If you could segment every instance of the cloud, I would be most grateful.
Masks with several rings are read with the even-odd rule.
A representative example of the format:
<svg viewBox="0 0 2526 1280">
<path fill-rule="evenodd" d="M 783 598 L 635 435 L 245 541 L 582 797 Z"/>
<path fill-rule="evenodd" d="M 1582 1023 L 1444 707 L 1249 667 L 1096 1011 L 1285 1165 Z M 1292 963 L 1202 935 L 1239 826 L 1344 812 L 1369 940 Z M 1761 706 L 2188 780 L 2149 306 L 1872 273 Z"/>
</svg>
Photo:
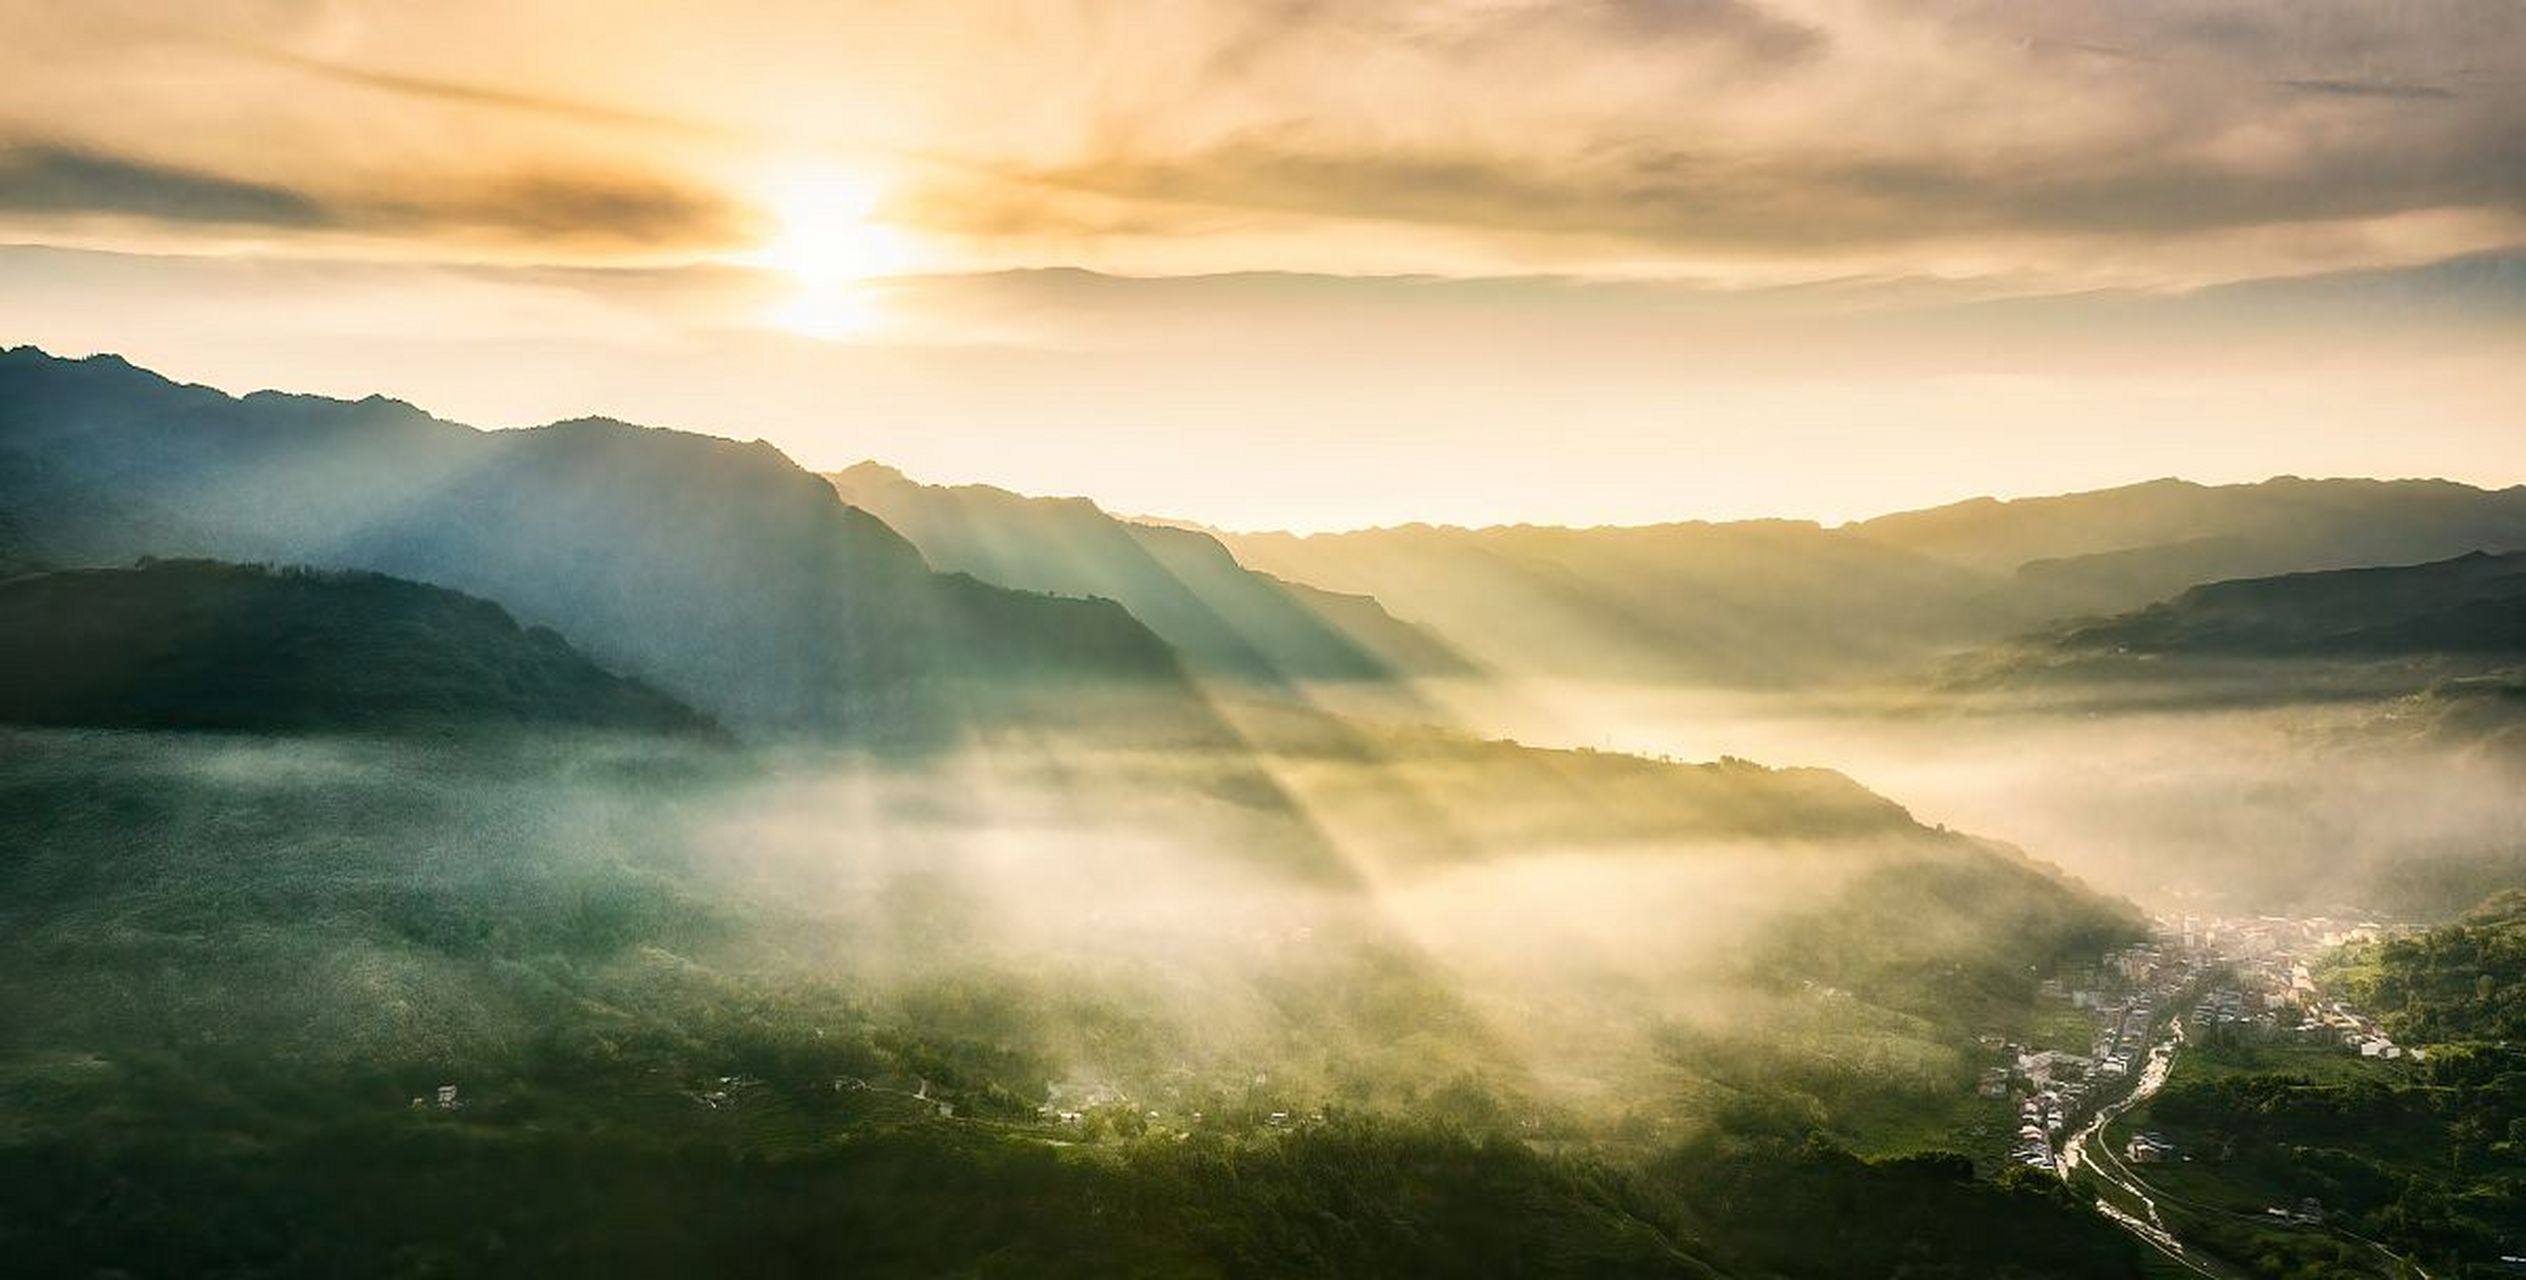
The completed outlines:
<svg viewBox="0 0 2526 1280">
<path fill-rule="evenodd" d="M 373 236 L 427 236 L 624 248 L 734 243 L 751 232 L 751 214 L 712 191 L 681 186 L 647 175 L 527 171 L 390 185 L 374 184 L 351 190 L 263 182 L 55 143 L 24 142 L 0 146 L 0 212 L 63 216 L 102 215 L 165 224 L 289 231 L 323 231 Z"/>
<path fill-rule="evenodd" d="M 2467 2 L 2420 10 L 2316 0 L 2161 0 L 2123 7 L 2041 0 L 1998 7 L 1961 0 L 1594 0 L 1363 0 L 1355 5 L 1191 3 L 1193 11 L 1220 11 L 1234 79 L 1096 103 L 1092 124 L 1000 155 L 1002 183 L 970 173 L 925 176 L 911 203 L 937 229 L 984 238 L 1081 243 L 1258 232 L 1362 241 L 1364 222 L 1491 239 L 1532 262 L 1673 260 L 1692 266 L 1731 256 L 1858 258 L 1916 248 L 1966 262 L 2150 251 L 2196 257 L 2205 237 L 2351 235 L 2355 224 L 2420 217 L 2515 216 L 2526 199 L 2526 10 Z"/>
<path fill-rule="evenodd" d="M 176 9 L 114 0 L 115 18 L 43 23 L 40 54 L 0 48 L 0 131 L 302 200 L 301 224 L 640 248 L 708 244 L 745 231 L 747 200 L 795 165 L 833 165 L 898 188 L 887 208 L 979 264 L 1072 262 L 1155 271 L 1355 263 L 1365 271 L 1427 268 L 1410 237 L 1469 243 L 1493 269 L 1703 270 L 1723 258 L 1802 258 L 1813 273 L 1902 252 L 1867 269 L 2004 271 L 2148 254 L 2198 255 L 2200 237 L 2412 216 L 2526 213 L 2526 9 L 2498 0 L 2386 6 L 2358 0 L 1584 0 L 990 0 L 915 11 L 865 0 L 761 0 L 726 13 L 685 0 L 618 0 L 600 23 L 566 0 L 453 0 L 422 13 L 372 0 L 210 0 Z"/>
<path fill-rule="evenodd" d="M 636 174 L 528 173 L 495 178 L 470 188 L 442 194 L 408 193 L 341 205 L 345 218 L 378 230 L 471 231 L 501 238 L 632 248 L 723 246 L 742 242 L 751 232 L 755 215 L 717 193 Z"/>
<path fill-rule="evenodd" d="M 455 105 L 522 113 L 584 124 L 742 140 L 753 136 L 750 132 L 691 118 L 544 93 L 393 72 L 273 48 L 235 46 L 238 56 L 346 84 Z"/>
<path fill-rule="evenodd" d="M 332 216 L 322 205 L 286 188 L 58 145 L 18 144 L 0 148 L 0 209 L 38 213 L 107 213 L 182 223 L 245 224 L 274 227 L 314 227 L 329 224 Z"/>
<path fill-rule="evenodd" d="M 1820 53 L 1830 42 L 1823 29 L 1790 19 L 1745 0 L 1601 0 L 1601 7 L 1612 15 L 1615 34 L 1664 40 L 1697 39 L 1722 41 L 1761 62 L 1795 62 Z"/>
<path fill-rule="evenodd" d="M 1522 156 L 1398 148 L 1347 152 L 1257 137 L 1183 156 L 1153 161 L 1110 160 L 1029 175 L 1033 188 L 998 204 L 969 198 L 932 205 L 932 217 L 990 219 L 1002 229 L 1024 226 L 1030 201 L 1050 226 L 1065 218 L 1063 195 L 1085 193 L 1184 209 L 1179 221 L 1195 226 L 1228 210 L 1394 221 L 1463 229 L 1601 237 L 1666 248 L 1827 249 L 1893 245 L 1972 235 L 2173 235 L 2294 222 L 2387 217 L 2417 209 L 2526 204 L 2526 168 L 2463 164 L 2459 154 L 2424 150 L 2393 155 L 2315 148 L 2248 169 L 2199 154 L 2063 155 L 2039 166 L 1974 155 L 1880 155 L 1822 150 L 1746 155 L 1660 148 L 1653 139 L 1618 140 L 1568 156 Z"/>
<path fill-rule="evenodd" d="M 2335 79 L 2295 79 L 2276 82 L 2283 87 L 2303 93 L 2347 97 L 2369 97 L 2404 100 L 2448 100 L 2459 96 L 2452 91 L 2434 86 Z"/>
</svg>

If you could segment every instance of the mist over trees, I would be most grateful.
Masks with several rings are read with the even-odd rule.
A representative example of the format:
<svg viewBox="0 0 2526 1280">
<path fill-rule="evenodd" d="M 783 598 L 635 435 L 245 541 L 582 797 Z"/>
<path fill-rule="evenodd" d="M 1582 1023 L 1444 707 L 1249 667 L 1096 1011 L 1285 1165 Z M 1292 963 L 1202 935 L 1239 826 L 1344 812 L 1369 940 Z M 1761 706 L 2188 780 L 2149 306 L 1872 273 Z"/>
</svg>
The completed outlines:
<svg viewBox="0 0 2526 1280">
<path fill-rule="evenodd" d="M 1084 499 L 1035 499 L 988 487 L 921 485 L 882 465 L 865 463 L 827 477 L 848 502 L 877 516 L 913 542 L 933 565 L 1018 589 L 1113 599 L 1157 632 L 1199 670 L 1244 682 L 1361 681 L 1466 673 L 1471 668 L 1434 635 L 1393 618 L 1372 597 L 1344 596 L 1253 572 L 1237 562 L 1215 537 L 1201 531 L 1116 519 Z"/>
<path fill-rule="evenodd" d="M 2142 1276 L 2144 1248 L 2069 1184 L 2008 1156 L 2020 1051 L 2084 1054 L 2091 1027 L 2059 989 L 2152 929 L 2136 904 L 2357 902 L 2434 918 L 2526 875 L 2514 714 L 2516 557 L 2519 491 L 2303 480 L 2224 490 L 2178 484 L 1923 512 L 1829 530 L 1798 524 L 1232 536 L 1116 519 L 1086 502 L 915 484 L 879 466 L 819 478 L 766 447 L 592 419 L 482 433 L 401 404 L 184 388 L 110 358 L 68 362 L 20 348 L 0 357 L 0 1248 L 44 1274 L 458 1274 Z M 2468 1043 L 2415 1087 L 2312 1101 L 2297 1083 L 2178 1079 L 2157 1105 L 2167 1124 L 2233 1136 L 2245 1172 L 2425 1119 L 2427 1174 L 2390 1153 L 2314 1164 L 2383 1229 L 2467 1260 L 2507 1222 L 2510 1072 L 2491 1050 L 2515 1005 L 2513 894 L 2464 922 L 2347 957 L 2343 982 L 2405 1034 Z M 2418 549 L 2436 562 L 2197 585 L 2210 566 L 2314 568 Z"/>
<path fill-rule="evenodd" d="M 1421 526 L 1302 536 L 1276 533 L 1223 535 L 1229 548 L 1253 567 L 1334 589 L 1373 595 L 1400 617 L 1430 625 L 1492 671 L 1573 679 L 1633 679 L 1749 688 L 1898 677 L 1946 655 L 2002 641 L 2059 619 L 2137 609 L 2206 581 L 2324 569 L 2403 564 L 2526 548 L 2526 487 L 2487 491 L 2445 482 L 2277 479 L 2256 485 L 2204 486 L 2171 480 L 2063 497 L 1973 501 L 1827 528 L 1793 520 L 1578 529 L 1514 526 L 1472 530 Z"/>
<path fill-rule="evenodd" d="M 368 573 L 240 566 L 207 561 L 144 561 L 132 569 L 40 572 L 0 583 L 0 721 L 22 724 L 266 732 L 441 726 L 470 731 L 497 724 L 535 724 L 687 735 L 717 733 L 707 718 L 643 685 L 599 669 L 550 630 L 521 628 L 498 606 L 456 593 Z"/>
<path fill-rule="evenodd" d="M 1152 704 L 1197 720 L 1175 655 L 1114 604 L 1011 592 L 933 572 L 908 543 L 767 446 L 590 419 L 519 432 L 481 433 L 382 398 L 348 402 L 264 392 L 241 399 L 173 383 L 109 357 L 65 362 L 22 347 L 0 354 L 0 507 L 12 512 L 32 558 L 64 567 L 116 566 L 147 555 L 365 569 L 479 594 L 737 728 L 921 743 L 953 735 L 963 714 L 998 710 L 993 687 L 1054 681 L 1153 693 Z"/>
</svg>

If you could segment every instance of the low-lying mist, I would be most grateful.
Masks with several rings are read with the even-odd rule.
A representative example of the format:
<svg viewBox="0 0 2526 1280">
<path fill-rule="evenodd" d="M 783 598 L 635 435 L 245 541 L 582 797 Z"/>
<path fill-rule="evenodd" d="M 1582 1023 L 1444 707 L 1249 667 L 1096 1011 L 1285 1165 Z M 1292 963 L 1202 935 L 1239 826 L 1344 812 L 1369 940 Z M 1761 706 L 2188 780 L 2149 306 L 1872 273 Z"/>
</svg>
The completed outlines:
<svg viewBox="0 0 2526 1280">
<path fill-rule="evenodd" d="M 2526 877 L 2526 755 L 2505 735 L 2463 723 L 2466 709 L 2433 694 L 2252 705 L 2202 697 L 2194 686 L 2123 683 L 2105 700 L 1987 691 L 1932 696 L 1919 691 L 1762 694 L 1537 682 L 1500 689 L 1463 685 L 1428 690 L 1464 722 L 1533 742 L 1579 744 L 1692 759 L 1722 751 L 1830 766 L 1904 803 L 1918 819 L 2014 842 L 2104 888 L 2158 908 L 2239 911 L 2351 910 L 2440 919 Z M 2267 680 L 2267 688 L 2292 688 L 2285 676 Z"/>
<path fill-rule="evenodd" d="M 21 731 L 0 751 L 7 1046 L 21 1085 L 62 1101 L 32 1123 L 143 1121 L 167 1107 L 286 1129 L 311 1094 L 388 1111 L 454 1082 L 469 1105 L 511 1116 L 599 1107 L 687 1124 L 739 1110 L 776 1126 L 833 1110 L 916 1113 L 949 1124 L 1049 1123 L 1078 1133 L 1285 1125 L 1332 1112 L 1411 1114 L 1538 1139 L 1654 1145 L 1674 1141 L 1757 1102 L 1853 1136 L 1970 1083 L 1974 1034 L 2015 1029 L 2037 970 L 2130 933 L 2130 916 L 2014 853 L 1914 825 L 1896 808 L 1832 774 L 1728 763 L 1688 767 L 1431 735 L 1355 734 L 1203 755 L 1006 738 L 914 766 L 829 751 L 756 752 L 637 739 L 542 735 L 475 743 Z"/>
</svg>

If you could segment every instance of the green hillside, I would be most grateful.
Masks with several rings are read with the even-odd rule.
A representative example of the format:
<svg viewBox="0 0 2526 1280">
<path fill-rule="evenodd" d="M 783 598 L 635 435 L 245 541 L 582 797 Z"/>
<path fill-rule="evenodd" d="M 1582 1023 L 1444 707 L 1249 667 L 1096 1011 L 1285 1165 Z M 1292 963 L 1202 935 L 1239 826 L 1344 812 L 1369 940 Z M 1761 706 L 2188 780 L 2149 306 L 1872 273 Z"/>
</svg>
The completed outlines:
<svg viewBox="0 0 2526 1280">
<path fill-rule="evenodd" d="M 1965 1160 L 1872 1164 L 1841 1153 L 1970 1093 L 1980 1031 L 2023 1015 L 2044 965 L 2127 935 L 2119 909 L 2025 863 L 1928 830 L 1831 775 L 1381 741 L 1375 758 L 1066 752 L 918 769 L 707 749 L 657 736 L 530 734 L 494 742 L 0 730 L 0 1246 L 33 1274 L 493 1275 L 946 1274 L 1198 1276 L 1396 1274 L 1842 1276 L 1937 1265 L 1956 1275 L 2136 1275 L 2129 1242 L 2057 1194 L 1979 1179 Z M 1447 923 L 1477 893 L 1549 935 L 1532 890 L 1579 858 L 1661 892 L 1637 918 L 1691 946 L 1618 973 L 1547 948 L 1508 974 L 1464 964 L 1507 940 Z M 1411 757 L 1393 791 L 1467 778 L 1418 818 L 1324 775 Z M 1641 817 L 1556 833 L 1556 816 L 1645 801 L 1665 780 L 1679 795 Z M 1456 862 L 1425 862 L 1451 829 L 1491 833 Z M 1676 915 L 1700 883 L 1735 885 L 1722 911 Z M 1436 828 L 1382 851 L 1372 837 L 1410 819 Z M 1559 925 L 1603 932 L 1628 903 Z M 1829 1235 L 1777 1230 L 1812 1214 L 1841 1224 Z M 1799 944 L 1822 929 L 1851 944 L 1824 955 Z"/>
<path fill-rule="evenodd" d="M 2440 655 L 2477 657 L 2487 661 L 2526 661 L 2526 553 L 2475 554 L 2419 565 L 2362 568 L 2208 583 L 2143 610 L 2065 627 L 2051 641 L 2070 652 L 2203 657 L 2300 657 L 2351 660 L 2407 658 Z"/>
<path fill-rule="evenodd" d="M 2419 1262 L 2431 1275 L 2470 1278 L 2511 1274 L 2499 1260 L 2526 1238 L 2526 1048 L 2519 993 L 2526 990 L 2526 894 L 2510 889 L 2446 926 L 2344 950 L 2321 976 L 2329 995 L 2381 1016 L 2384 1028 L 2404 1050 L 2395 1060 L 2363 1056 L 2332 1038 L 2220 1038 L 2183 1050 L 2165 1091 L 2115 1129 L 2117 1136 L 2149 1128 L 2172 1140 L 2187 1158 L 2149 1173 L 2181 1231 L 2255 1277 L 2363 1277 L 2381 1274 L 2379 1245 Z M 2310 1199 L 2322 1210 L 2322 1224 L 2275 1222 L 2272 1207 L 2295 1211 Z"/>
<path fill-rule="evenodd" d="M 916 483 L 888 467 L 865 463 L 827 477 L 847 501 L 876 515 L 913 542 L 932 565 L 1012 588 L 1111 599 L 1125 606 L 1205 672 L 1246 681 L 1377 680 L 1395 676 L 1462 673 L 1466 665 L 1435 638 L 1391 617 L 1372 599 L 1337 594 L 1276 579 L 1242 567 L 1216 539 L 1204 532 L 1118 520 L 1085 499 L 1037 499 L 982 485 L 939 486 Z"/>
<path fill-rule="evenodd" d="M 769 446 L 588 418 L 519 431 L 482 432 L 378 396 L 356 402 L 263 392 L 241 397 L 171 382 L 109 356 L 67 361 L 22 347 L 0 352 L 0 503 L 26 542 L 59 567 L 113 566 L 149 555 L 369 570 L 438 584 L 495 601 L 523 622 L 561 631 L 603 664 L 649 682 L 744 734 L 935 744 L 1010 701 L 991 694 L 1051 680 L 1173 696 L 1172 720 L 1201 719 L 1175 655 L 1112 603 L 1015 592 L 934 574 L 910 544 Z"/>
<path fill-rule="evenodd" d="M 2003 501 L 1982 499 L 1835 526 L 1780 520 L 1590 528 L 1405 526 L 1303 536 L 1278 533 L 1220 535 L 1243 563 L 1293 580 L 1375 597 L 1402 618 L 1426 625 L 1486 668 L 1512 673 L 1761 688 L 1906 674 L 1940 657 L 1993 644 L 2059 619 L 2134 610 L 2206 581 L 2526 550 L 2526 488 L 2487 490 L 2445 482 L 2277 479 L 2255 485 L 2206 486 L 2170 480 L 2077 494 Z"/>
<path fill-rule="evenodd" d="M 268 732 L 434 726 L 555 725 L 689 734 L 716 732 L 704 717 L 640 683 L 607 673 L 549 630 L 522 628 L 498 605 L 446 590 L 367 573 L 283 570 L 200 561 L 154 561 L 130 569 L 39 572 L 0 582 L 0 721 L 24 724 Z"/>
</svg>

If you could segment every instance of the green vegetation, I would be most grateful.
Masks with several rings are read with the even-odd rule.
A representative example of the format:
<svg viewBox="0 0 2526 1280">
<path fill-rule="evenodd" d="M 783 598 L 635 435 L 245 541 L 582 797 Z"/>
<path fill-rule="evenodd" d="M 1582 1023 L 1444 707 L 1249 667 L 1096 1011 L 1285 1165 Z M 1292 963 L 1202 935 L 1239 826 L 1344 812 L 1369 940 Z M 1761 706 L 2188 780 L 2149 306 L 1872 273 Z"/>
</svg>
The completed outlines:
<svg viewBox="0 0 2526 1280">
<path fill-rule="evenodd" d="M 1399 616 L 1429 625 L 1483 666 L 1512 674 L 1753 688 L 1905 675 L 1944 653 L 1990 645 L 2064 619 L 2136 610 L 2205 582 L 2361 566 L 2412 564 L 2482 551 L 2526 549 L 2526 494 L 2439 482 L 2276 479 L 2253 485 L 2203 486 L 2170 479 L 2086 493 L 1998 502 L 1986 498 L 1830 527 L 1783 519 L 1597 528 L 1515 526 L 1469 529 L 1412 525 L 1334 534 L 1226 534 L 1225 543 L 1248 566 L 1295 580 L 1373 596 Z"/>
<path fill-rule="evenodd" d="M 147 555 L 359 569 L 445 586 L 495 602 L 523 622 L 556 629 L 609 669 L 638 677 L 752 738 L 800 736 L 931 749 L 1012 710 L 1064 715 L 990 697 L 1003 684 L 1042 686 L 1050 679 L 1127 686 L 1165 707 L 1167 727 L 1202 713 L 1170 649 L 1112 602 L 1052 598 L 933 573 L 908 542 L 769 446 L 588 418 L 519 431 L 482 432 L 380 397 L 349 401 L 265 392 L 241 398 L 171 382 L 110 356 L 68 361 L 22 347 L 0 352 L 0 504 L 21 540 L 60 568 L 122 565 Z"/>
<path fill-rule="evenodd" d="M 2358 703 L 2417 697 L 2456 702 L 2473 736 L 2518 725 L 2517 709 L 2499 698 L 2465 697 L 2514 682 L 2516 665 L 2526 660 L 2526 552 L 2473 553 L 2414 565 L 2350 568 L 2211 582 L 2146 607 L 2105 617 L 2075 619 L 1950 665 L 1950 682 L 2119 709 L 2334 702 Z"/>
<path fill-rule="evenodd" d="M 1466 665 L 1433 637 L 1390 616 L 1372 599 L 1340 596 L 1250 571 L 1206 532 L 1118 520 L 1084 498 L 1033 498 L 982 485 L 948 487 L 920 484 L 874 462 L 826 476 L 846 501 L 877 516 L 916 545 L 932 566 L 1011 588 L 1117 601 L 1205 673 L 1265 684 L 1291 680 L 1381 681 L 1397 674 L 1461 674 Z"/>
<path fill-rule="evenodd" d="M 662 739 L 544 734 L 485 740 L 226 737 L 21 730 L 0 745 L 0 1248 L 32 1274 L 835 1274 L 2135 1275 L 2130 1243 L 2051 1187 L 1976 1180 L 1962 1158 L 1865 1162 L 1809 1135 L 1870 1130 L 1869 1107 L 1939 1099 L 1954 1054 L 1936 1020 L 1837 997 L 1740 992 L 1729 1045 L 1670 1044 L 1669 1073 L 1619 1078 L 1625 1090 L 1690 1090 L 1698 1123 L 1625 1138 L 1625 1117 L 1669 1102 L 1645 1093 L 1604 1108 L 1554 1086 L 1504 1016 L 1503 996 L 1410 943 L 1348 890 L 1236 852 L 1293 838 L 1265 812 L 1064 755 L 1058 791 L 976 795 L 915 770 L 762 757 Z M 1073 839 L 1031 829 L 1023 859 L 1003 857 L 989 821 L 1057 797 L 1112 814 L 1130 794 L 1173 839 L 1144 859 L 1125 828 Z M 1836 1081 L 1794 1075 L 1815 1034 L 1851 1056 Z M 1847 891 L 1916 905 L 1949 897 L 1851 878 Z M 1610 989 L 1555 1030 L 1598 1023 L 1630 997 Z M 1899 1065 L 1916 1050 L 1945 1055 L 1916 1080 Z M 1581 785 L 1587 760 L 1551 768 L 1562 787 Z M 1989 856 L 1959 841 L 1940 858 Z"/>
<path fill-rule="evenodd" d="M 2444 1276 L 2499 1275 L 2494 1260 L 2526 1238 L 2526 1047 L 2506 1038 L 2517 992 L 2526 981 L 2526 950 L 2517 945 L 2522 894 L 2503 894 L 2458 924 L 2353 950 L 2327 977 L 2359 1002 L 2374 999 L 2397 1039 L 2426 1046 L 2420 1062 L 2367 1059 L 2333 1044 L 2221 1042 L 2187 1048 L 2163 1093 L 2115 1127 L 2117 1136 L 2152 1128 L 2172 1139 L 2189 1160 L 2148 1167 L 2148 1181 L 2167 1192 L 2186 1238 L 2269 1277 L 2378 1275 L 2381 1244 Z M 2338 1234 L 2277 1221 L 2269 1210 L 2295 1211 L 2312 1199 Z"/>
<path fill-rule="evenodd" d="M 2126 654 L 2377 659 L 2437 654 L 2481 654 L 2513 660 L 2526 655 L 2526 553 L 2494 555 L 2478 551 L 2428 564 L 2346 569 L 2209 583 L 2147 608 L 2104 620 L 2073 624 L 2053 640 L 2064 650 Z"/>
<path fill-rule="evenodd" d="M 2357 1004 L 2378 1014 L 2396 1038 L 2410 1043 L 2437 1044 L 2492 1041 L 2526 1045 L 2526 889 L 2510 889 L 2491 898 L 2449 926 L 2356 949 L 2343 957 L 2333 978 Z"/>
<path fill-rule="evenodd" d="M 712 732 L 706 719 L 648 687 L 601 670 L 548 629 L 522 629 L 499 606 L 461 594 L 377 575 L 229 565 L 200 561 L 144 561 L 134 569 L 39 573 L 0 583 L 0 721 L 29 724 L 262 731 L 556 725 L 688 734 Z"/>
</svg>

